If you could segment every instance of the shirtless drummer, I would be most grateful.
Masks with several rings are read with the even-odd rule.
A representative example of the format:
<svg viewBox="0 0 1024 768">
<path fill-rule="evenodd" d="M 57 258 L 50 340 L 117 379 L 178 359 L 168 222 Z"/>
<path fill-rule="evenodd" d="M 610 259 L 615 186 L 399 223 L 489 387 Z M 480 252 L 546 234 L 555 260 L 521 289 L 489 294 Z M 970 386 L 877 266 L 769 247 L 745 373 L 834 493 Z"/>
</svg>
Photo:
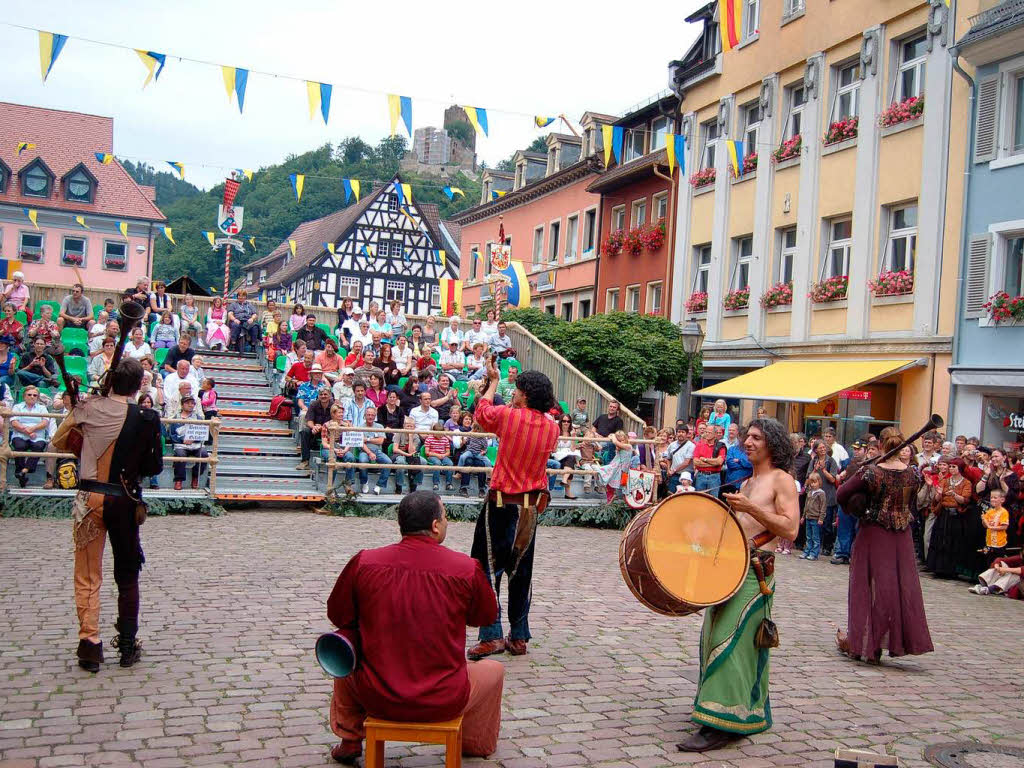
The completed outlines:
<svg viewBox="0 0 1024 768">
<path fill-rule="evenodd" d="M 753 474 L 742 486 L 739 493 L 725 493 L 722 498 L 732 508 L 752 548 L 751 566 L 739 591 L 727 601 L 709 608 L 705 612 L 700 644 L 701 673 L 691 719 L 702 727 L 677 746 L 680 751 L 701 752 L 717 749 L 739 738 L 767 730 L 772 724 L 768 692 L 769 680 L 769 647 L 774 644 L 769 626 L 774 585 L 774 556 L 761 549 L 776 538 L 795 539 L 799 529 L 799 509 L 795 484 L 788 472 L 795 452 L 788 434 L 777 420 L 760 417 L 749 424 L 744 448 L 753 466 Z"/>
</svg>

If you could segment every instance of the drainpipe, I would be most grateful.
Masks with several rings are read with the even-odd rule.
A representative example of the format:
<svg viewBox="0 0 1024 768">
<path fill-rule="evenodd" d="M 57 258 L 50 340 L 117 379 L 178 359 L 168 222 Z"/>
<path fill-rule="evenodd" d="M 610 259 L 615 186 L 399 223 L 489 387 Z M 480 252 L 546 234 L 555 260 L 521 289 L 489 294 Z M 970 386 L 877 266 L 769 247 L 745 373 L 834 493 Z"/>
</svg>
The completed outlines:
<svg viewBox="0 0 1024 768">
<path fill-rule="evenodd" d="M 664 247 L 666 248 L 666 260 L 665 277 L 663 283 L 663 304 L 662 311 L 666 318 L 670 318 L 669 305 L 669 299 L 671 295 L 671 290 L 673 239 L 672 240 L 675 214 L 676 184 L 672 177 L 661 172 L 657 164 L 653 164 L 652 168 L 654 175 L 669 182 L 669 197 L 667 210 L 666 235 Z"/>
<path fill-rule="evenodd" d="M 597 236 L 595 246 L 597 252 L 595 262 L 594 292 L 592 300 L 591 315 L 598 314 L 597 306 L 599 299 L 599 282 L 601 262 L 603 258 L 601 250 L 601 234 L 603 223 L 603 217 L 605 198 L 603 191 L 598 196 Z M 607 314 L 607 308 L 602 312 Z"/>
<path fill-rule="evenodd" d="M 960 352 L 962 316 L 961 310 L 965 288 L 967 261 L 966 257 L 969 235 L 967 223 L 968 197 L 975 144 L 977 83 L 959 64 L 959 49 L 955 45 L 949 49 L 953 70 L 967 82 L 969 88 L 968 111 L 968 133 L 965 149 L 961 217 L 960 260 L 958 273 L 956 297 L 956 324 L 954 330 L 952 352 L 952 360 L 954 364 L 958 361 Z M 955 412 L 955 386 L 951 383 L 948 408 L 948 417 L 949 429 L 953 428 Z"/>
</svg>

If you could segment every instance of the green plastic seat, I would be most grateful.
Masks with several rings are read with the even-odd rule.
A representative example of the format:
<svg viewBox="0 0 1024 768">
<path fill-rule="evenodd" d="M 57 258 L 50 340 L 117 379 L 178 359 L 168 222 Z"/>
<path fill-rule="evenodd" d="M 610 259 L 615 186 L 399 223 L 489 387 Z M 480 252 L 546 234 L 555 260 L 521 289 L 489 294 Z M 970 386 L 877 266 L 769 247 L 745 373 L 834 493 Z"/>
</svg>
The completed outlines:
<svg viewBox="0 0 1024 768">
<path fill-rule="evenodd" d="M 455 380 L 453 384 L 454 389 L 461 395 L 466 393 L 468 390 L 469 381 L 465 381 Z"/>
<path fill-rule="evenodd" d="M 498 451 L 497 446 L 491 446 L 487 447 L 486 454 L 487 458 L 491 461 L 492 465 L 496 462 Z"/>
<path fill-rule="evenodd" d="M 103 311 L 103 307 L 101 303 L 97 303 L 93 305 L 93 312 L 94 320 L 98 320 L 99 312 Z"/>
<path fill-rule="evenodd" d="M 333 331 L 329 325 L 322 323 L 316 323 L 316 327 L 322 329 L 327 336 L 331 338 L 335 338 Z"/>
<path fill-rule="evenodd" d="M 286 356 L 283 354 L 278 354 L 275 359 L 275 369 L 280 372 L 285 372 L 286 368 Z"/>
<path fill-rule="evenodd" d="M 69 355 L 72 350 L 77 350 L 87 357 L 89 352 L 88 347 L 88 341 L 72 340 L 64 341 L 62 338 L 62 343 L 64 347 L 66 355 Z"/>
<path fill-rule="evenodd" d="M 403 389 L 405 385 L 408 380 L 408 376 L 402 376 L 398 381 L 398 385 L 400 389 Z"/>
<path fill-rule="evenodd" d="M 169 351 L 169 348 L 160 348 L 155 350 L 154 351 L 154 358 L 157 364 L 157 368 L 161 368 L 165 360 Z"/>
<path fill-rule="evenodd" d="M 15 319 L 23 325 L 27 324 L 27 314 L 22 310 L 20 310 L 15 313 Z"/>
<path fill-rule="evenodd" d="M 522 372 L 522 365 L 516 358 L 506 358 L 501 360 L 500 365 L 500 372 L 503 379 L 508 377 L 508 372 L 511 367 L 516 367 L 519 372 Z"/>
<path fill-rule="evenodd" d="M 558 402 L 564 414 L 569 414 L 569 407 L 566 401 L 560 399 Z"/>
<path fill-rule="evenodd" d="M 77 375 L 81 377 L 84 382 L 87 379 L 88 359 L 84 357 L 69 356 L 65 356 L 64 362 L 66 370 L 71 377 Z"/>
<path fill-rule="evenodd" d="M 297 338 L 297 331 L 292 331 L 291 333 L 292 341 L 294 342 Z"/>
<path fill-rule="evenodd" d="M 79 328 L 64 328 L 61 332 L 61 340 L 65 345 L 76 342 L 81 342 L 88 345 L 88 333 L 85 329 Z"/>
</svg>

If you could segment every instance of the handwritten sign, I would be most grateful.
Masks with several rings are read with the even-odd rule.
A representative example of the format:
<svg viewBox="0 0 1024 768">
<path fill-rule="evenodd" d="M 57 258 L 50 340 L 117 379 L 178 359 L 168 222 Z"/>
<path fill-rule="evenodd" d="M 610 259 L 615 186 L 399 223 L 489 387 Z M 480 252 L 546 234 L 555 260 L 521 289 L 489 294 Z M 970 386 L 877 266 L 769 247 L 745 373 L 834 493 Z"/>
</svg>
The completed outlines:
<svg viewBox="0 0 1024 768">
<path fill-rule="evenodd" d="M 209 426 L 201 422 L 197 422 L 183 425 L 182 433 L 184 439 L 190 440 L 194 443 L 205 443 L 209 438 Z"/>
<path fill-rule="evenodd" d="M 365 438 L 366 433 L 355 431 L 347 431 L 342 433 L 341 438 L 341 444 L 343 447 L 360 448 L 364 446 Z"/>
</svg>

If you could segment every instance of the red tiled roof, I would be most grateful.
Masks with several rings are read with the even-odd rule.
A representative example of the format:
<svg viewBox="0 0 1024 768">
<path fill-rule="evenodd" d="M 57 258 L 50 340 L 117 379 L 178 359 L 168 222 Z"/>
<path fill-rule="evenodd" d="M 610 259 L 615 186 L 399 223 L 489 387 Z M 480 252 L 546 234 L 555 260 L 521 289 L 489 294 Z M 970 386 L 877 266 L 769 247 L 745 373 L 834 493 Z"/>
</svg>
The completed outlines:
<svg viewBox="0 0 1024 768">
<path fill-rule="evenodd" d="M 450 219 L 442 221 L 442 223 L 454 242 L 461 249 L 462 228 L 461 224 L 457 223 Z"/>
<path fill-rule="evenodd" d="M 41 209 L 64 210 L 69 212 L 111 216 L 120 218 L 165 221 L 163 213 L 117 161 L 104 165 L 97 161 L 95 153 L 113 153 L 113 118 L 0 102 L 0 159 L 10 168 L 12 177 L 5 192 L 0 195 L 0 203 Z M 51 196 L 47 199 L 21 196 L 18 172 L 40 157 L 56 177 Z M 61 178 L 80 163 L 98 180 L 94 203 L 65 201 Z M 16 145 L 20 142 L 34 143 L 36 147 L 17 156 Z"/>
<path fill-rule="evenodd" d="M 611 167 L 595 179 L 587 188 L 587 192 L 598 193 L 607 192 L 651 175 L 655 166 L 663 164 L 667 166 L 667 151 L 663 148 L 632 161 Z"/>
</svg>

